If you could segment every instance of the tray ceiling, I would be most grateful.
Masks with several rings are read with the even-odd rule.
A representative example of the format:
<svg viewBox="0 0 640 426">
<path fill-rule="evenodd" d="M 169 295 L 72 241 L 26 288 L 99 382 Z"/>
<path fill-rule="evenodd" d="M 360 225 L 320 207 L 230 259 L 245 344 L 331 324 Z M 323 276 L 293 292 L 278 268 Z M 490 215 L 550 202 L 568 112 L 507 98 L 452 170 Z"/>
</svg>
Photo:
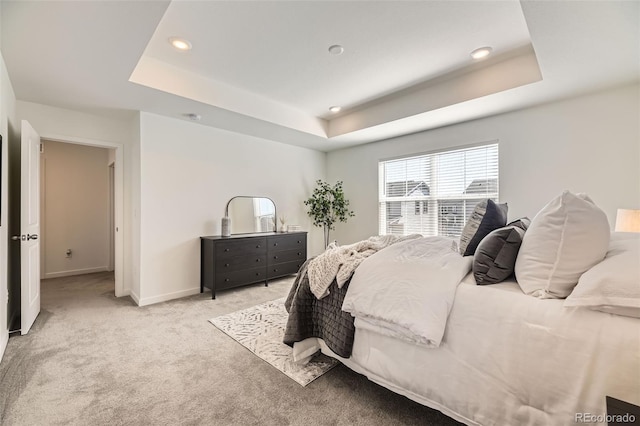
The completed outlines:
<svg viewBox="0 0 640 426">
<path fill-rule="evenodd" d="M 199 123 L 282 142 L 327 151 L 504 112 L 637 80 L 640 74 L 639 2 L 419 1 L 415 2 L 355 1 L 203 1 L 143 2 L 131 1 L 29 2 L 2 0 L 2 51 L 17 99 L 67 108 L 117 115 L 139 110 L 185 119 L 188 113 L 200 115 Z M 482 61 L 473 60 L 469 53 L 480 46 L 492 46 L 493 54 Z M 177 36 L 191 41 L 192 50 L 178 52 L 167 40 Z M 345 51 L 338 56 L 328 52 L 331 45 L 341 45 Z M 339 113 L 330 113 L 329 106 L 342 106 Z"/>
</svg>

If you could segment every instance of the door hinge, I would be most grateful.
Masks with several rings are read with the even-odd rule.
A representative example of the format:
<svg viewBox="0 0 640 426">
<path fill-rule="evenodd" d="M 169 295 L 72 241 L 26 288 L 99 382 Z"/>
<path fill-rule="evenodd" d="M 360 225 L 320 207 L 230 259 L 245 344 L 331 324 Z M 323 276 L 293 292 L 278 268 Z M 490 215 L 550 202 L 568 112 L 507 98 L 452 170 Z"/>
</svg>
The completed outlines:
<svg viewBox="0 0 640 426">
<path fill-rule="evenodd" d="M 41 154 L 44 153 L 44 145 L 45 144 L 41 143 L 39 145 L 39 151 Z"/>
</svg>

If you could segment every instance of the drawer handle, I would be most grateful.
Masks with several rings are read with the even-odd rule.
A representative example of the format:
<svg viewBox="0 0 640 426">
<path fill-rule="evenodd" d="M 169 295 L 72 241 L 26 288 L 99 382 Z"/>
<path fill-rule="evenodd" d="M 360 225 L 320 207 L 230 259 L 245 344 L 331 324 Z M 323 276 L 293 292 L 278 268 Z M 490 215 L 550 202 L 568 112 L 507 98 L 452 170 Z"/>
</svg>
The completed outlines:
<svg viewBox="0 0 640 426">
<path fill-rule="evenodd" d="M 258 245 L 257 244 L 256 248 L 260 248 L 262 246 Z"/>
<path fill-rule="evenodd" d="M 297 255 L 300 256 L 301 254 L 301 252 L 298 252 Z"/>
<path fill-rule="evenodd" d="M 278 256 L 274 256 L 274 259 L 278 259 Z"/>
<path fill-rule="evenodd" d="M 275 269 L 272 271 L 277 272 L 278 272 L 278 269 Z"/>
<path fill-rule="evenodd" d="M 255 262 L 261 262 L 261 259 L 259 258 L 255 260 L 257 261 Z"/>
<path fill-rule="evenodd" d="M 275 244 L 274 242 L 274 246 L 277 246 L 278 245 L 277 241 Z"/>
<path fill-rule="evenodd" d="M 231 280 L 229 278 L 225 278 L 225 282 L 229 282 Z"/>
<path fill-rule="evenodd" d="M 301 242 L 301 240 L 298 240 L 297 243 L 300 244 Z"/>
<path fill-rule="evenodd" d="M 223 266 L 228 267 L 231 265 L 228 263 L 227 263 Z"/>
<path fill-rule="evenodd" d="M 223 251 L 228 252 L 231 250 L 229 248 L 224 248 L 226 249 Z"/>
<path fill-rule="evenodd" d="M 259 276 L 261 274 L 258 272 L 256 272 L 256 276 Z"/>
</svg>

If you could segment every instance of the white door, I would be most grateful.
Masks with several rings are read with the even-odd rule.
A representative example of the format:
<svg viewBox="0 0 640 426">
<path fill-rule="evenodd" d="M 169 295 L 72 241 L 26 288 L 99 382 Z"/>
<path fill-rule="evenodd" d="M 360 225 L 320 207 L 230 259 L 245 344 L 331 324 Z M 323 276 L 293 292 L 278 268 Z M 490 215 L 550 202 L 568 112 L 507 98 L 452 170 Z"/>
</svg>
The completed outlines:
<svg viewBox="0 0 640 426">
<path fill-rule="evenodd" d="M 21 335 L 27 334 L 40 311 L 40 245 L 39 241 L 40 231 L 40 137 L 26 120 L 21 121 L 21 210 L 20 216 L 21 224 Z"/>
</svg>

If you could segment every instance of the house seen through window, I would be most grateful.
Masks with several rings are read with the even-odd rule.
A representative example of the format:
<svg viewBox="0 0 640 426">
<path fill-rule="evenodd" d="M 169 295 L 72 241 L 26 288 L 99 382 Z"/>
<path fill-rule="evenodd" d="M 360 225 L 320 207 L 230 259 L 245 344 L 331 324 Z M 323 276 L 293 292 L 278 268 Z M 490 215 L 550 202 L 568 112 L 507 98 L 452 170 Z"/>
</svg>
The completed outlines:
<svg viewBox="0 0 640 426">
<path fill-rule="evenodd" d="M 499 193 L 498 176 L 498 143 L 491 144 L 384 161 L 379 161 L 379 235 L 393 234 L 406 235 L 417 233 L 426 236 L 442 235 L 456 237 L 460 235 L 466 221 L 479 201 L 486 198 L 490 198 L 497 202 Z"/>
</svg>

